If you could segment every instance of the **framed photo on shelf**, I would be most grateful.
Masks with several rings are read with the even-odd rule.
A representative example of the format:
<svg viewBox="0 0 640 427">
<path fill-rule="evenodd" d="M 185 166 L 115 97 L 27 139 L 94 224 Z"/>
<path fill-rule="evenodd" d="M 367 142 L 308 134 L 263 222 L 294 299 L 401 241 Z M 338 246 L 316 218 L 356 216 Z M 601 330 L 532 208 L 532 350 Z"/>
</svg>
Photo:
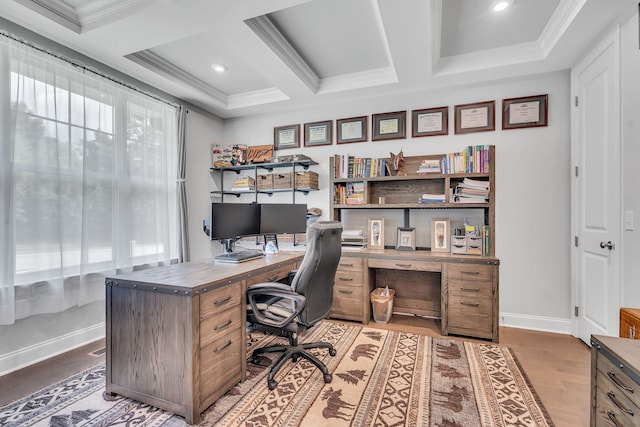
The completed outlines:
<svg viewBox="0 0 640 427">
<path fill-rule="evenodd" d="M 368 139 L 367 129 L 368 123 L 368 116 L 362 116 L 360 117 L 356 117 L 336 120 L 337 144 L 351 143 L 354 142 L 366 142 Z"/>
<path fill-rule="evenodd" d="M 431 222 L 431 252 L 450 252 L 450 242 L 451 238 L 450 225 L 450 218 L 433 218 Z"/>
<path fill-rule="evenodd" d="M 448 120 L 449 110 L 448 106 L 443 107 L 415 110 L 412 111 L 412 137 L 422 137 L 442 135 L 448 135 Z"/>
<path fill-rule="evenodd" d="M 399 139 L 404 139 L 406 136 L 406 111 L 395 112 L 378 114 L 372 114 L 372 141 Z"/>
<path fill-rule="evenodd" d="M 415 237 L 415 228 L 411 227 L 397 227 L 397 235 L 396 250 L 416 250 Z"/>
<path fill-rule="evenodd" d="M 276 127 L 274 129 L 274 147 L 276 150 L 281 149 L 292 148 L 296 148 L 300 147 L 300 124 L 291 125 Z"/>
<path fill-rule="evenodd" d="M 502 100 L 502 130 L 512 129 L 547 126 L 548 124 L 548 94 L 525 97 L 505 99 Z"/>
<path fill-rule="evenodd" d="M 368 241 L 368 248 L 373 249 L 384 249 L 384 218 L 378 217 L 380 218 L 368 218 L 368 228 L 369 232 Z"/>
<path fill-rule="evenodd" d="M 313 146 L 332 145 L 332 134 L 333 120 L 323 121 L 304 124 L 304 146 L 307 147 Z"/>
<path fill-rule="evenodd" d="M 491 131 L 495 131 L 495 100 L 491 101 L 477 103 L 456 105 L 454 108 L 455 112 L 455 134 L 461 134 L 477 132 Z"/>
</svg>

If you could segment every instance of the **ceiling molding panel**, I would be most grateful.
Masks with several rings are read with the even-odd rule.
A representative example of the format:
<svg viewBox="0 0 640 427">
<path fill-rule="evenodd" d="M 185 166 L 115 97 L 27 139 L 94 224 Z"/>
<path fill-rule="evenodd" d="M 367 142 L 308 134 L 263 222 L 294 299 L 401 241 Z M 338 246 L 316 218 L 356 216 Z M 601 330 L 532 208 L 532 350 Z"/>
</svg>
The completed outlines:
<svg viewBox="0 0 640 427">
<path fill-rule="evenodd" d="M 325 94 L 351 90 L 374 87 L 382 85 L 398 83 L 398 78 L 395 69 L 392 67 L 355 73 L 322 79 L 321 86 L 317 94 Z"/>
<path fill-rule="evenodd" d="M 267 89 L 231 95 L 228 98 L 227 108 L 231 110 L 241 108 L 289 100 L 290 98 L 277 88 L 269 88 Z"/>
<path fill-rule="evenodd" d="M 280 32 L 267 15 L 263 15 L 243 21 L 244 23 L 283 61 L 313 93 L 317 93 L 320 86 L 320 80 L 316 74 L 306 62 L 302 58 L 285 37 Z"/>
<path fill-rule="evenodd" d="M 14 0 L 17 2 L 31 9 L 45 17 L 79 34 L 112 22 L 121 18 L 129 15 L 135 10 L 141 9 L 145 3 L 149 3 L 151 0 L 85 0 L 84 3 L 75 1 L 76 6 L 69 1 L 59 0 Z"/>
<path fill-rule="evenodd" d="M 128 59 L 138 64 L 159 74 L 203 92 L 215 99 L 224 105 L 227 105 L 228 101 L 227 95 L 192 75 L 179 67 L 148 50 L 146 50 L 124 56 Z"/>
<path fill-rule="evenodd" d="M 550 53 L 558 41 L 559 41 L 576 17 L 585 4 L 587 0 L 562 0 L 560 4 L 545 27 L 539 39 L 540 45 L 544 53 L 545 57 Z"/>
</svg>

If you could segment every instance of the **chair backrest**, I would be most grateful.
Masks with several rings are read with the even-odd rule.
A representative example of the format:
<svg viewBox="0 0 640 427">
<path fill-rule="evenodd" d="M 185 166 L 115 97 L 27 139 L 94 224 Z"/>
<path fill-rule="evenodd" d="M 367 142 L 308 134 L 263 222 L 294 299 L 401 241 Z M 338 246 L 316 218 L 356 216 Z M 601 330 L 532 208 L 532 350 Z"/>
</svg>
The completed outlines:
<svg viewBox="0 0 640 427">
<path fill-rule="evenodd" d="M 304 257 L 291 283 L 292 290 L 306 297 L 306 304 L 304 309 L 298 317 L 298 323 L 307 326 L 311 326 L 328 315 L 333 302 L 333 289 L 336 272 L 341 254 L 341 242 L 342 224 L 338 221 L 316 221 L 307 227 L 307 245 Z"/>
</svg>

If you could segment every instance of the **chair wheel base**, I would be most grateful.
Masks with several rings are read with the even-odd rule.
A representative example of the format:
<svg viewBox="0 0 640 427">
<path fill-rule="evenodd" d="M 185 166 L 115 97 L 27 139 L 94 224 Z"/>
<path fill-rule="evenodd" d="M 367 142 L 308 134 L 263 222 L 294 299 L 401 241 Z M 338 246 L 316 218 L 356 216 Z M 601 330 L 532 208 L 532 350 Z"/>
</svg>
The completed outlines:
<svg viewBox="0 0 640 427">
<path fill-rule="evenodd" d="M 325 383 L 331 383 L 332 381 L 332 375 L 330 374 L 326 374 L 325 373 L 324 378 Z"/>
<path fill-rule="evenodd" d="M 277 381 L 273 380 L 268 380 L 268 386 L 269 390 L 274 390 L 277 386 Z"/>
<path fill-rule="evenodd" d="M 334 356 L 336 356 L 337 352 L 334 348 L 330 348 L 329 350 L 329 354 L 333 357 Z"/>
</svg>

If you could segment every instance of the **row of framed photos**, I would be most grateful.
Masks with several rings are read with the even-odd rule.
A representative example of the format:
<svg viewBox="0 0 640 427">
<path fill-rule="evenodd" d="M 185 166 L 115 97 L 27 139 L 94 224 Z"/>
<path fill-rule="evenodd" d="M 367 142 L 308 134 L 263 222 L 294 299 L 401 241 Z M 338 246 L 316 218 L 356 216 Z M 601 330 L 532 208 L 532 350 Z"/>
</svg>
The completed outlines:
<svg viewBox="0 0 640 427">
<path fill-rule="evenodd" d="M 548 120 L 548 94 L 506 99 L 502 99 L 502 130 L 547 126 Z M 495 100 L 454 106 L 455 134 L 491 131 L 495 131 Z M 411 110 L 413 138 L 449 134 L 449 106 Z M 371 118 L 371 141 L 377 141 L 399 139 L 406 139 L 407 110 L 389 113 L 373 114 Z M 336 120 L 336 143 L 341 144 L 368 141 L 368 116 L 360 116 Z M 304 123 L 303 143 L 305 147 L 333 145 L 333 120 Z M 274 127 L 274 149 L 298 148 L 301 146 L 301 124 Z"/>
</svg>

